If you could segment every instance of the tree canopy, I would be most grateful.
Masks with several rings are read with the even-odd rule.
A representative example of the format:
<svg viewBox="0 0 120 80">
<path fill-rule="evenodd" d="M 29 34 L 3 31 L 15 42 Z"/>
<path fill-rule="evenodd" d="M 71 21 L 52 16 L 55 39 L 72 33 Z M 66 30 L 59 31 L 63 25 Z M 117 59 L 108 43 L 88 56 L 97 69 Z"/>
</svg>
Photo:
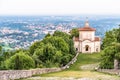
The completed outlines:
<svg viewBox="0 0 120 80">
<path fill-rule="evenodd" d="M 74 28 L 70 31 L 71 37 L 71 38 L 75 37 L 79 37 L 79 32 L 78 28 Z"/>
<path fill-rule="evenodd" d="M 34 66 L 39 67 L 58 67 L 62 66 L 66 64 L 72 59 L 75 54 L 75 52 L 72 39 L 70 39 L 70 35 L 67 34 L 59 31 L 55 31 L 53 35 L 45 37 L 42 41 L 34 43 L 30 48 L 30 52 L 32 52 L 34 52 L 30 54 L 33 54 L 33 57 L 36 58 L 35 61 L 36 65 Z M 32 48 L 32 51 L 31 50 Z"/>
<path fill-rule="evenodd" d="M 106 32 L 105 36 L 103 40 L 102 46 L 103 52 L 101 56 L 101 60 L 100 67 L 103 68 L 111 69 L 114 68 L 114 59 L 118 59 L 116 60 L 120 61 L 120 28 L 116 29 L 114 29 L 110 31 Z"/>
<path fill-rule="evenodd" d="M 34 68 L 34 66 L 35 64 L 33 59 L 28 55 L 23 52 L 18 52 L 20 53 L 17 53 L 5 61 L 5 65 L 6 69 L 17 69 L 15 70 L 27 69 Z"/>
</svg>

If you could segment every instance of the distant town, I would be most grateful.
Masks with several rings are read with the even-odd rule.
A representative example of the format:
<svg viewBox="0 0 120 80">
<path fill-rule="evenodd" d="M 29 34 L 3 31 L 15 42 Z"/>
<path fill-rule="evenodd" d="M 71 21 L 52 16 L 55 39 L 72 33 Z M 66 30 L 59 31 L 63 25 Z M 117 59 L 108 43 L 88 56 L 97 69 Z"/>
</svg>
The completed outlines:
<svg viewBox="0 0 120 80">
<path fill-rule="evenodd" d="M 6 50 L 13 50 L 23 48 L 23 49 L 27 49 L 30 45 L 36 41 L 41 40 L 45 35 L 49 33 L 51 34 L 55 33 L 53 32 L 57 30 L 64 32 L 69 33 L 70 29 L 75 27 L 77 25 L 74 23 L 60 23 L 56 25 L 51 23 L 36 24 L 30 23 L 29 24 L 24 22 L 19 22 L 15 23 L 17 22 L 8 23 L 10 22 L 6 23 L 8 22 L 4 23 L 4 25 L 6 25 L 9 27 L 1 27 L 0 30 L 0 44 L 6 52 Z M 17 26 L 22 25 L 22 27 L 16 28 L 16 24 Z M 13 27 L 10 27 L 8 26 L 12 26 Z"/>
<path fill-rule="evenodd" d="M 5 51 L 20 49 L 20 48 L 27 49 L 30 45 L 36 41 L 41 40 L 42 40 L 45 35 L 49 33 L 52 34 L 57 30 L 64 32 L 69 33 L 69 32 L 72 28 L 76 28 L 81 27 L 84 25 L 85 17 L 84 18 L 73 16 L 42 16 L 44 17 L 40 16 L 42 17 L 1 17 L 0 20 L 0 46 L 2 46 Z M 115 18 L 115 20 L 113 20 L 117 22 L 111 23 L 114 21 L 110 21 L 114 19 L 107 19 L 103 17 L 103 18 L 99 17 L 100 18 L 92 18 L 88 20 L 91 21 L 92 21 L 90 25 L 97 29 L 96 35 L 103 37 L 105 32 L 110 29 L 118 27 L 118 25 L 119 19 Z M 102 19 L 104 18 L 104 20 Z"/>
</svg>

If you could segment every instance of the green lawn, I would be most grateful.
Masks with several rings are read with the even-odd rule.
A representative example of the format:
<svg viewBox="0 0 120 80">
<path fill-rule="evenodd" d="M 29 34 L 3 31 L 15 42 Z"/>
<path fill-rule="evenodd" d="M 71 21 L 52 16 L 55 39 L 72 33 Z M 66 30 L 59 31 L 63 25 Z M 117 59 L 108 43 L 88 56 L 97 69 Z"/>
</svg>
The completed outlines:
<svg viewBox="0 0 120 80">
<path fill-rule="evenodd" d="M 78 70 L 76 71 L 80 70 L 80 66 L 88 64 L 92 64 L 97 63 L 100 61 L 100 53 L 96 53 L 92 54 L 79 54 L 79 55 L 76 62 L 72 65 L 70 67 L 68 70 L 73 70 L 75 71 Z"/>
</svg>

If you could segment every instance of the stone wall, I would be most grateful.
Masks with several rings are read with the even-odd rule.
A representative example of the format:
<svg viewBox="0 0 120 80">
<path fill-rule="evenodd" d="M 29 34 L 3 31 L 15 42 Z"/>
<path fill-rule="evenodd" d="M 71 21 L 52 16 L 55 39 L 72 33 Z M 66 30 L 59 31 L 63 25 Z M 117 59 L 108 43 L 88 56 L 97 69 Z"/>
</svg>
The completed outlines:
<svg viewBox="0 0 120 80">
<path fill-rule="evenodd" d="M 43 68 L 41 69 L 37 68 L 39 69 L 25 70 L 4 70 L 0 71 L 0 80 L 11 80 L 23 78 L 31 77 L 33 75 L 41 74 L 53 72 L 61 71 L 61 69 L 59 68 Z"/>
<path fill-rule="evenodd" d="M 105 73 L 114 74 L 120 76 L 120 70 L 118 69 L 119 70 L 113 69 L 99 69 L 96 71 Z"/>
</svg>

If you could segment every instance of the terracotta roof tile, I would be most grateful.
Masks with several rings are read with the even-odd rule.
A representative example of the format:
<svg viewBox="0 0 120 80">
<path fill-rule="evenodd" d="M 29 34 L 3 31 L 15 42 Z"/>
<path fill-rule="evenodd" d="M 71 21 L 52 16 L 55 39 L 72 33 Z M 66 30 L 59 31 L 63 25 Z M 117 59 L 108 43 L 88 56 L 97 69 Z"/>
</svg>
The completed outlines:
<svg viewBox="0 0 120 80">
<path fill-rule="evenodd" d="M 95 31 L 96 29 L 89 26 L 89 24 L 88 19 L 85 23 L 84 27 L 80 28 L 79 27 L 79 31 Z"/>
<path fill-rule="evenodd" d="M 79 28 L 79 31 L 95 31 L 97 29 L 90 27 L 82 27 L 84 28 Z"/>
<path fill-rule="evenodd" d="M 100 41 L 100 37 L 95 37 L 95 41 Z"/>
</svg>

